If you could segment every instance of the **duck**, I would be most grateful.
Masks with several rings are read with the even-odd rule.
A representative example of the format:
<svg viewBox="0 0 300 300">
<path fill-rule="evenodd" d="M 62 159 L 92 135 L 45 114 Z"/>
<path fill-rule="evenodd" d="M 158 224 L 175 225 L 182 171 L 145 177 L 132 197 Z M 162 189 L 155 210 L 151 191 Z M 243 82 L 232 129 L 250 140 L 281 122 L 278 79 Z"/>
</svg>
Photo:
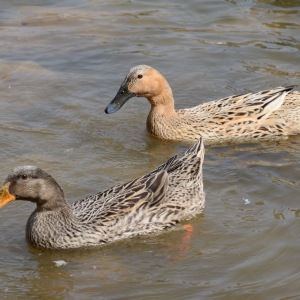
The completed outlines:
<svg viewBox="0 0 300 300">
<path fill-rule="evenodd" d="M 204 211 L 205 201 L 205 195 L 203 190 L 202 167 L 204 156 L 204 148 L 202 138 L 180 155 L 176 155 L 150 173 L 128 182 L 124 184 L 120 184 L 106 190 L 71 203 L 65 199 L 63 190 L 54 178 L 44 170 L 35 166 L 21 166 L 14 169 L 5 179 L 0 189 L 0 207 L 17 200 L 23 200 L 35 203 L 36 207 L 28 219 L 26 226 L 26 239 L 29 245 L 37 248 L 50 249 L 70 249 L 105 245 L 112 242 L 139 235 L 157 234 L 174 226 L 180 222 L 191 218 Z"/>
<path fill-rule="evenodd" d="M 225 143 L 253 142 L 257 141 L 286 139 L 291 135 L 296 135 L 300 133 L 300 91 L 291 92 L 295 86 L 280 87 L 255 93 L 248 93 L 232 96 L 214 101 L 204 103 L 194 107 L 176 110 L 172 90 L 168 82 L 160 72 L 148 65 L 139 65 L 130 69 L 113 100 L 105 107 L 105 113 L 110 114 L 116 112 L 132 97 L 144 97 L 150 102 L 151 108 L 147 118 L 146 126 L 149 133 L 158 139 L 193 142 L 202 137 L 206 145 Z"/>
</svg>

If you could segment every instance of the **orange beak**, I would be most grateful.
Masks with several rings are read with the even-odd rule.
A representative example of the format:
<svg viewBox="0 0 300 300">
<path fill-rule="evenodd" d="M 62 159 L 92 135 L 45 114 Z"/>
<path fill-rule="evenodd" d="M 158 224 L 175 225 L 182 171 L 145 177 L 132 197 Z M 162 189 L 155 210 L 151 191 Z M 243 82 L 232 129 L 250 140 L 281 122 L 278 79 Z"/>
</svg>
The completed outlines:
<svg viewBox="0 0 300 300">
<path fill-rule="evenodd" d="M 9 193 L 9 188 L 10 182 L 7 182 L 6 184 L 1 187 L 0 188 L 0 208 L 10 202 L 14 200 L 16 200 L 15 196 Z"/>
</svg>

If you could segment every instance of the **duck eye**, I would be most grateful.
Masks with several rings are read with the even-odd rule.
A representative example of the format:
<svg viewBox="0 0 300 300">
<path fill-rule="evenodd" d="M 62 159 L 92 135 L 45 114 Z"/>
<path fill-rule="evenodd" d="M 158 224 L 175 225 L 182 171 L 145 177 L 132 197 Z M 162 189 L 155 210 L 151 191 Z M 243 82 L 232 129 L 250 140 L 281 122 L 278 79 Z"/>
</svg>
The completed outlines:
<svg viewBox="0 0 300 300">
<path fill-rule="evenodd" d="M 28 175 L 24 174 L 20 176 L 22 177 L 21 178 L 24 180 L 26 180 L 28 177 Z"/>
<path fill-rule="evenodd" d="M 143 76 L 144 75 L 140 74 L 137 76 L 139 79 L 143 78 Z"/>
</svg>

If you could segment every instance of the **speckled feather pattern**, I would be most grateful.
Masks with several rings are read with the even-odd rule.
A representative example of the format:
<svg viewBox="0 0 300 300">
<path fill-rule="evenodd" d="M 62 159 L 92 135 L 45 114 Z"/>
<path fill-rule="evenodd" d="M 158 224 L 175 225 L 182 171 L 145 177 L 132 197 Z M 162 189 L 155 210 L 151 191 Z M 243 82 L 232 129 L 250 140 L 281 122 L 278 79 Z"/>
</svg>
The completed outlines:
<svg viewBox="0 0 300 300">
<path fill-rule="evenodd" d="M 290 135 L 300 134 L 300 93 L 296 91 L 285 96 L 284 92 L 285 88 L 280 88 L 270 91 L 266 91 L 267 95 L 264 98 L 261 91 L 258 99 L 257 94 L 249 94 L 234 96 L 216 101 L 210 102 L 188 109 L 176 110 L 177 117 L 165 118 L 160 114 L 156 115 L 153 111 L 148 120 L 151 129 L 151 133 L 158 137 L 163 139 L 180 140 L 188 140 L 192 141 L 196 139 L 200 136 L 204 138 L 206 144 L 215 144 L 225 142 L 250 142 L 256 140 L 269 140 L 282 139 L 286 138 Z M 270 112 L 265 105 L 268 101 L 277 101 L 283 94 L 285 98 L 281 108 Z"/>
<path fill-rule="evenodd" d="M 166 79 L 156 70 L 148 66 L 148 68 L 137 66 L 132 68 L 126 78 L 128 89 L 134 95 L 147 98 L 151 105 L 151 109 L 147 119 L 147 128 L 149 132 L 158 138 L 168 140 L 195 141 L 201 137 L 204 139 L 205 144 L 216 144 L 226 142 L 251 142 L 257 140 L 269 140 L 282 139 L 286 138 L 290 135 L 300 134 L 300 94 L 298 91 L 290 92 L 294 87 L 281 87 L 256 93 L 250 93 L 233 96 L 214 101 L 204 103 L 194 107 L 185 109 L 175 110 L 172 91 Z M 138 81 L 138 74 L 142 74 L 143 78 Z M 111 103 L 113 103 L 118 96 L 117 94 L 115 98 Z"/>
<path fill-rule="evenodd" d="M 146 175 L 122 185 L 118 185 L 105 191 L 70 204 L 65 201 L 53 210 L 36 209 L 28 220 L 26 230 L 27 242 L 36 247 L 62 249 L 103 245 L 118 240 L 138 235 L 156 233 L 173 226 L 183 220 L 191 218 L 203 211 L 205 202 L 202 179 L 202 165 L 204 157 L 204 148 L 201 140 L 180 156 L 175 156 L 152 172 Z"/>
</svg>

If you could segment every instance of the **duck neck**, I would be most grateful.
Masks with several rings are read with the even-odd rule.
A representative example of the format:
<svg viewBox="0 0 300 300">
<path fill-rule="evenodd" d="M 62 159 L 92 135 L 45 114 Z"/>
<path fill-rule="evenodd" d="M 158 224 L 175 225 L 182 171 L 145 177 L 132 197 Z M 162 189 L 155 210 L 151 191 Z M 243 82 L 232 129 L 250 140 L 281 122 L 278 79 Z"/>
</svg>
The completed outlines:
<svg viewBox="0 0 300 300">
<path fill-rule="evenodd" d="M 171 88 L 167 88 L 169 89 L 164 89 L 163 93 L 161 93 L 148 99 L 151 104 L 151 109 L 147 119 L 147 130 L 156 137 L 164 139 L 168 139 L 169 135 L 168 130 L 170 130 L 176 122 L 178 116 L 174 106 L 174 100 Z"/>
<path fill-rule="evenodd" d="M 38 205 L 29 218 L 26 225 L 26 236 L 27 242 L 33 246 L 40 248 L 64 248 L 64 243 L 62 243 L 62 239 L 67 236 L 73 233 L 77 226 L 77 219 L 73 212 L 72 208 L 70 204 L 65 200 L 55 207 L 42 206 Z"/>
<path fill-rule="evenodd" d="M 175 109 L 173 94 L 171 89 L 169 85 L 166 83 L 164 87 L 161 89 L 159 94 L 152 95 L 148 97 L 147 98 L 151 105 L 151 109 L 150 114 L 162 115 L 165 117 L 174 117 L 177 115 Z"/>
<path fill-rule="evenodd" d="M 39 212 L 51 211 L 54 212 L 62 210 L 66 210 L 70 209 L 70 207 L 69 203 L 65 200 L 63 196 L 61 197 L 56 197 L 55 201 L 44 201 L 40 199 L 39 198 L 39 202 L 36 203 L 37 205 L 36 211 Z"/>
</svg>

